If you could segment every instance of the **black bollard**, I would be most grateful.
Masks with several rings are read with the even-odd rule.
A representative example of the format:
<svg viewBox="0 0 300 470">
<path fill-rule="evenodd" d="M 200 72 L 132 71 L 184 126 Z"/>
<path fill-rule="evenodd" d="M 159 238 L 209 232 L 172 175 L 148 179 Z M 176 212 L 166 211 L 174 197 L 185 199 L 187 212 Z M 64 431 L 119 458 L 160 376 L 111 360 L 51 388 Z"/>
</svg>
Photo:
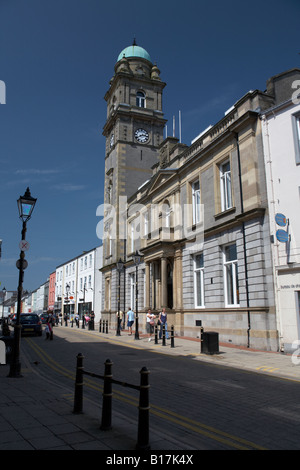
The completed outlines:
<svg viewBox="0 0 300 470">
<path fill-rule="evenodd" d="M 174 327 L 172 324 L 171 329 L 171 348 L 174 348 Z"/>
<path fill-rule="evenodd" d="M 83 359 L 84 357 L 80 352 L 77 356 L 76 376 L 75 383 L 74 403 L 74 407 L 73 412 L 77 414 L 82 413 L 83 403 Z"/>
<path fill-rule="evenodd" d="M 162 346 L 166 346 L 166 341 L 165 332 L 166 334 L 165 329 L 165 324 L 163 324 L 162 329 Z"/>
<path fill-rule="evenodd" d="M 149 380 L 149 371 L 144 366 L 140 372 L 141 375 L 140 380 L 140 395 L 139 400 L 138 431 L 138 437 L 136 447 L 136 449 L 145 450 L 150 450 L 149 439 L 149 412 L 150 408 L 149 403 L 149 387 L 150 389 Z"/>
<path fill-rule="evenodd" d="M 85 329 L 85 319 L 83 314 L 82 319 L 82 329 Z"/>
<path fill-rule="evenodd" d="M 105 363 L 104 382 L 103 392 L 102 415 L 102 420 L 100 430 L 107 430 L 111 429 L 111 425 L 112 403 L 112 384 L 111 380 L 112 376 L 112 367 L 113 363 L 108 358 Z"/>
<path fill-rule="evenodd" d="M 99 332 L 101 333 L 102 320 L 100 318 L 99 323 Z"/>
<path fill-rule="evenodd" d="M 108 320 L 106 320 L 106 334 L 108 334 Z"/>
<path fill-rule="evenodd" d="M 155 325 L 155 344 L 158 344 L 158 327 L 159 326 Z"/>
<path fill-rule="evenodd" d="M 73 327 L 73 325 L 74 321 L 72 317 L 71 324 L 72 329 Z"/>
</svg>

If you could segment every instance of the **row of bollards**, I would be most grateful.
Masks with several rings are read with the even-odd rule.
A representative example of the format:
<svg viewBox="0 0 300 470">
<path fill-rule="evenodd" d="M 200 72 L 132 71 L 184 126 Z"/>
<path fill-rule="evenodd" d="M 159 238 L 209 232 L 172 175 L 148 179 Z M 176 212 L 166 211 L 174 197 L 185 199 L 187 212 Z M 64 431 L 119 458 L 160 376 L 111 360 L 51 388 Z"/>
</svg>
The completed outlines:
<svg viewBox="0 0 300 470">
<path fill-rule="evenodd" d="M 103 390 L 102 413 L 102 417 L 100 429 L 105 431 L 111 429 L 112 425 L 112 395 L 113 397 L 112 386 L 113 383 L 140 391 L 139 397 L 138 432 L 136 449 L 145 450 L 150 450 L 149 439 L 149 412 L 150 408 L 149 401 L 149 391 L 150 387 L 149 382 L 149 372 L 146 367 L 143 367 L 140 372 L 140 385 L 138 386 L 113 379 L 112 372 L 112 368 L 113 364 L 109 358 L 104 363 L 105 367 L 103 376 L 89 372 L 84 370 L 83 363 L 84 356 L 80 353 L 77 356 L 74 402 L 73 413 L 78 414 L 83 412 L 83 376 L 84 374 L 104 380 Z"/>
<path fill-rule="evenodd" d="M 99 332 L 102 332 L 108 334 L 108 320 L 104 320 L 100 319 L 99 324 Z"/>
<path fill-rule="evenodd" d="M 175 335 L 174 332 L 174 326 L 172 325 L 170 330 L 166 330 L 165 327 L 165 325 L 162 325 L 162 346 L 166 346 L 166 333 L 167 331 L 170 332 L 170 336 L 171 342 L 170 344 L 172 348 L 175 347 L 174 342 Z M 159 326 L 155 325 L 155 344 L 158 344 L 158 327 Z"/>
</svg>

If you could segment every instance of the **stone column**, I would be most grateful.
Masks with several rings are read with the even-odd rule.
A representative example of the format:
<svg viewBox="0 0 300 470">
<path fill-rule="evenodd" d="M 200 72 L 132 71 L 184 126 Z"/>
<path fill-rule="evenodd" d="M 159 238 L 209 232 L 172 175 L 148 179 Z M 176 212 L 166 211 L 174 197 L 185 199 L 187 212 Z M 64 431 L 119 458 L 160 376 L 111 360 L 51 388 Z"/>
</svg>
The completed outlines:
<svg viewBox="0 0 300 470">
<path fill-rule="evenodd" d="M 146 312 L 150 307 L 150 264 L 149 262 L 145 262 L 145 274 L 146 278 L 145 295 L 145 304 Z"/>
<path fill-rule="evenodd" d="M 162 308 L 165 307 L 167 307 L 167 259 L 164 257 L 162 257 L 161 260 L 161 304 Z"/>
</svg>

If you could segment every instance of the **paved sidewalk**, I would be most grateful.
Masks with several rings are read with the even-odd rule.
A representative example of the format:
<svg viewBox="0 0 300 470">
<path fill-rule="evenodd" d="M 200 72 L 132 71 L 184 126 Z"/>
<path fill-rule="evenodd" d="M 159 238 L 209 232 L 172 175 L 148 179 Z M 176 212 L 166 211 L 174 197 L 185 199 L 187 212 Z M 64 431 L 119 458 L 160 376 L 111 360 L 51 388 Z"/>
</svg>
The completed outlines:
<svg viewBox="0 0 300 470">
<path fill-rule="evenodd" d="M 32 366 L 22 359 L 22 378 L 8 378 L 9 365 L 0 365 L 0 450 L 104 450 L 108 451 L 117 450 L 134 450 L 136 445 L 137 429 L 136 418 L 131 421 L 114 414 L 112 431 L 101 431 L 99 416 L 94 417 L 94 404 L 84 403 L 84 414 L 80 415 L 73 414 L 73 390 L 69 390 L 41 377 Z M 130 348 L 142 348 L 161 354 L 188 356 L 191 360 L 202 361 L 269 375 L 300 382 L 300 360 L 293 356 L 280 353 L 257 351 L 220 344 L 218 354 L 212 355 L 201 354 L 199 339 L 175 337 L 173 349 L 170 344 L 170 339 L 166 341 L 166 345 L 154 344 L 154 336 L 151 342 L 145 335 L 141 335 L 139 340 L 134 340 L 134 335 L 129 336 L 127 331 L 122 331 L 120 336 L 116 336 L 115 331 L 111 331 L 107 334 L 85 330 L 79 332 L 99 336 L 105 341 L 121 344 Z M 151 442 L 151 450 L 160 449 L 182 449 L 178 443 L 169 441 L 162 435 L 157 435 L 157 441 Z M 66 328 L 59 326 L 57 332 Z"/>
</svg>

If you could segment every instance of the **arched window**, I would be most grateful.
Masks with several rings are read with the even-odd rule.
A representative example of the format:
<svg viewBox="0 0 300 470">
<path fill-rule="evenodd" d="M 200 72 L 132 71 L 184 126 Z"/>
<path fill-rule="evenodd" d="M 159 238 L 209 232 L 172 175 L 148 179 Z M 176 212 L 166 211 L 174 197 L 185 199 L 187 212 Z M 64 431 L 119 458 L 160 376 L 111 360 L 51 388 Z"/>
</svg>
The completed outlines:
<svg viewBox="0 0 300 470">
<path fill-rule="evenodd" d="M 136 106 L 143 108 L 145 108 L 145 95 L 142 91 L 138 91 L 136 95 Z"/>
</svg>

